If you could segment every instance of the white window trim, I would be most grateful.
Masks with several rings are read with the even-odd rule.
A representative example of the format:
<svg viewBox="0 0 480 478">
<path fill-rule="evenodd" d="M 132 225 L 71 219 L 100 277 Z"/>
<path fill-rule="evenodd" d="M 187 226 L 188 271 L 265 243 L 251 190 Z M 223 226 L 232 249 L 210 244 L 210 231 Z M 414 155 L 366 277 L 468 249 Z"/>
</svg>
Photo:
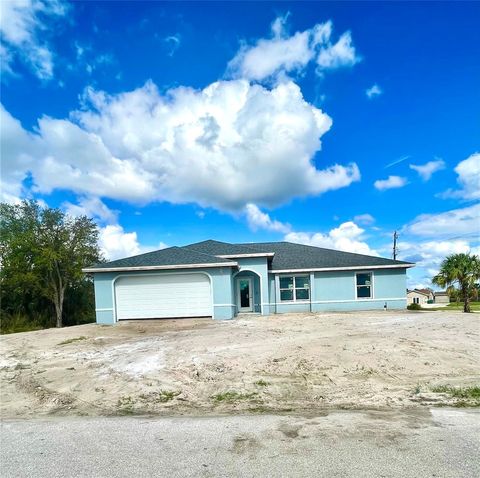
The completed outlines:
<svg viewBox="0 0 480 478">
<path fill-rule="evenodd" d="M 367 271 L 356 272 L 354 275 L 355 299 L 358 300 L 374 300 L 375 298 L 374 276 L 374 272 L 371 270 Z M 371 274 L 371 283 L 370 287 L 371 289 L 371 296 L 369 297 L 358 297 L 357 274 Z"/>
<path fill-rule="evenodd" d="M 278 292 L 279 304 L 298 303 L 309 303 L 311 300 L 311 279 L 309 274 L 305 274 L 299 273 L 301 274 L 287 274 L 277 275 L 278 279 Z M 308 289 L 309 293 L 309 299 L 296 299 L 296 296 L 295 277 L 307 277 L 308 279 L 309 285 Z M 281 300 L 281 290 L 291 290 L 289 289 L 282 289 L 280 286 L 280 279 L 283 277 L 293 277 L 293 300 Z M 299 289 L 306 289 L 304 288 L 298 288 Z"/>
</svg>

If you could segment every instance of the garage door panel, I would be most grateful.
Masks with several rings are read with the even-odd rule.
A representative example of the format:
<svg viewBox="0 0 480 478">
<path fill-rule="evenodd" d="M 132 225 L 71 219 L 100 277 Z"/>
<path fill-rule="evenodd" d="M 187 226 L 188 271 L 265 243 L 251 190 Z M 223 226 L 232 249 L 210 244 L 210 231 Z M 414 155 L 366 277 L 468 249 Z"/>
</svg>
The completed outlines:
<svg viewBox="0 0 480 478">
<path fill-rule="evenodd" d="M 175 317 L 212 316 L 211 284 L 208 276 L 201 274 L 174 274 L 170 275 L 132 276 L 118 278 L 115 285 L 117 320 L 130 319 Z"/>
</svg>

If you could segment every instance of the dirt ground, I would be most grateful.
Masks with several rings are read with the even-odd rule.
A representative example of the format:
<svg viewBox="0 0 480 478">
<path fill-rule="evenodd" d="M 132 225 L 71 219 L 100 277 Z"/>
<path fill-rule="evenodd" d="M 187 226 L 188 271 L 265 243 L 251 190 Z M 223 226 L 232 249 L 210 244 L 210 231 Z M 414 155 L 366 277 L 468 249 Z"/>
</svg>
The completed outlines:
<svg viewBox="0 0 480 478">
<path fill-rule="evenodd" d="M 123 322 L 115 326 L 88 325 L 15 334 L 1 337 L 0 374 L 0 416 L 6 418 L 51 415 L 185 414 L 314 411 L 343 408 L 350 409 L 388 409 L 455 404 L 445 395 L 431 392 L 431 388 L 438 385 L 471 386 L 480 384 L 480 315 L 451 312 L 376 311 L 372 312 L 276 315 L 267 317 L 244 316 L 231 321 L 214 321 L 210 319 L 190 319 Z"/>
</svg>

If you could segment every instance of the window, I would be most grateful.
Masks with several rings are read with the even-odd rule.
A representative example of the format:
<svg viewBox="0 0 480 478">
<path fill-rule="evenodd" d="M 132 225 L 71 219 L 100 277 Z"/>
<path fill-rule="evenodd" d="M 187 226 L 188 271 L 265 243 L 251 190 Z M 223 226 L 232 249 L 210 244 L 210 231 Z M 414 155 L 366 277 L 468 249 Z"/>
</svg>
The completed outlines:
<svg viewBox="0 0 480 478">
<path fill-rule="evenodd" d="M 279 278 L 280 292 L 280 301 L 304 301 L 309 300 L 310 296 L 309 289 L 309 276 L 282 276 Z"/>
<path fill-rule="evenodd" d="M 357 298 L 372 298 L 372 273 L 356 273 L 356 284 Z"/>
</svg>

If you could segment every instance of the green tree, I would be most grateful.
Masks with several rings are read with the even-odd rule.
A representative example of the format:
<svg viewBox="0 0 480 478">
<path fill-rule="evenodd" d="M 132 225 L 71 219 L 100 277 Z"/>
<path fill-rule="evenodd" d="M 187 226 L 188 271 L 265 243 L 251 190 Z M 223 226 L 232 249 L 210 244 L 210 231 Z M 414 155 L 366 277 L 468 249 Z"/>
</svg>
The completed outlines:
<svg viewBox="0 0 480 478">
<path fill-rule="evenodd" d="M 37 302 L 43 297 L 53 304 L 55 312 L 56 326 L 60 328 L 63 324 L 63 310 L 66 291 L 70 288 L 74 288 L 85 279 L 82 268 L 102 260 L 98 245 L 98 229 L 93 220 L 85 216 L 73 218 L 59 209 L 43 208 L 34 201 L 24 201 L 18 205 L 0 204 L 0 257 L 2 268 L 0 277 L 1 285 L 12 293 L 14 300 L 10 299 L 11 307 L 27 308 L 31 302 Z"/>
<path fill-rule="evenodd" d="M 445 258 L 441 265 L 439 273 L 433 277 L 432 282 L 437 285 L 443 288 L 453 286 L 457 284 L 464 303 L 464 312 L 471 312 L 470 307 L 470 298 L 478 287 L 477 283 L 480 279 L 480 258 L 475 255 L 461 253 L 459 254 L 453 254 Z"/>
</svg>

